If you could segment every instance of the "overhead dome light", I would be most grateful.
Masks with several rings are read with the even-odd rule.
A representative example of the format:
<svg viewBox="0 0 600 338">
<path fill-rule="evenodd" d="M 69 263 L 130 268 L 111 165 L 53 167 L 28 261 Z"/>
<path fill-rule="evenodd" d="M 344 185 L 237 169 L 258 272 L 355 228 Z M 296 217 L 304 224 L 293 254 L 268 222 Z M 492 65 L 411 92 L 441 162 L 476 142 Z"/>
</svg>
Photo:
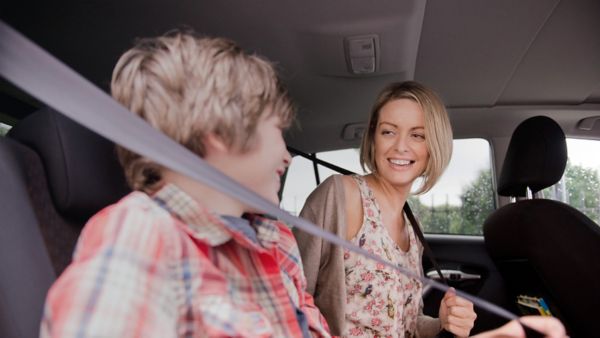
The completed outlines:
<svg viewBox="0 0 600 338">
<path fill-rule="evenodd" d="M 365 35 L 346 37 L 344 40 L 345 55 L 348 68 L 350 73 L 359 75 L 364 74 L 372 74 L 376 72 L 378 68 L 379 48 L 379 37 L 375 33 L 370 35 Z"/>
</svg>

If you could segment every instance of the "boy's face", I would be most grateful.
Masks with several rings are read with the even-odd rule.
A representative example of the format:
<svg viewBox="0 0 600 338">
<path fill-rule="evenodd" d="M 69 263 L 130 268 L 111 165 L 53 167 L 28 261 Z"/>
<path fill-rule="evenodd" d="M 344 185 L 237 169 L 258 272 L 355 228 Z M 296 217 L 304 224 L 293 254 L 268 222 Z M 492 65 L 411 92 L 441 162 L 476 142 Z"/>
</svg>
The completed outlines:
<svg viewBox="0 0 600 338">
<path fill-rule="evenodd" d="M 224 170 L 229 175 L 236 180 L 261 196 L 275 204 L 279 204 L 278 192 L 280 188 L 280 180 L 286 168 L 290 163 L 291 157 L 287 149 L 283 137 L 280 118 L 277 116 L 261 117 L 258 123 L 255 136 L 255 143 L 253 147 L 247 151 L 242 153 L 238 152 L 231 152 L 229 156 L 228 164 Z"/>
</svg>

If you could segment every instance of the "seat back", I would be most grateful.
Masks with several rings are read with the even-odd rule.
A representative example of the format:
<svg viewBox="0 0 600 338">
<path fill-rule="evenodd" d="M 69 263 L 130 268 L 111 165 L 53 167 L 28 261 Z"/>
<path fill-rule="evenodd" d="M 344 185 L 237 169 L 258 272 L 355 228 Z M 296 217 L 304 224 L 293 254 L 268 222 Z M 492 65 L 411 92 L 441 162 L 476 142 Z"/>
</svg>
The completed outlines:
<svg viewBox="0 0 600 338">
<path fill-rule="evenodd" d="M 42 109 L 19 122 L 0 143 L 2 186 L 0 193 L 2 213 L 0 245 L 0 272 L 2 276 L 0 286 L 0 337 L 37 337 L 46 292 L 54 280 L 68 265 L 79 234 L 87 219 L 100 209 L 116 201 L 128 192 L 123 176 L 114 152 L 113 144 L 50 109 Z"/>
<path fill-rule="evenodd" d="M 0 337 L 36 337 L 39 333 L 39 321 L 41 317 L 45 295 L 56 275 L 42 236 L 31 200 L 31 191 L 41 180 L 33 180 L 41 171 L 41 161 L 35 152 L 12 140 L 0 138 L 0 187 L 0 213 L 2 217 L 0 225 Z"/>
<path fill-rule="evenodd" d="M 549 117 L 537 116 L 524 121 L 513 133 L 498 183 L 498 191 L 500 195 L 522 199 L 505 206 L 492 213 L 486 220 L 483 227 L 486 246 L 515 299 L 519 295 L 542 297 L 548 304 L 552 313 L 563 321 L 572 337 L 593 337 L 600 331 L 600 322 L 596 319 L 600 302 L 600 290 L 594 284 L 600 276 L 600 263 L 596 260 L 600 255 L 600 227 L 579 211 L 562 202 L 535 198 L 522 200 L 530 189 L 533 195 L 559 181 L 566 166 L 567 156 L 565 135 L 559 125 Z"/>
</svg>

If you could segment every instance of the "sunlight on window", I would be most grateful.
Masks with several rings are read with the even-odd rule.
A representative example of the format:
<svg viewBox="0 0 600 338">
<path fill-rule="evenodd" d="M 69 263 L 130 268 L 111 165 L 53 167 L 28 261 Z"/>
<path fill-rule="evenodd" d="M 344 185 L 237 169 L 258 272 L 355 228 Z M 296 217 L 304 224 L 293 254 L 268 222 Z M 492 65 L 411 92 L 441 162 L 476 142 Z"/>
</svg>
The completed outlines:
<svg viewBox="0 0 600 338">
<path fill-rule="evenodd" d="M 312 162 L 300 156 L 294 156 L 290 165 L 286 177 L 280 207 L 293 215 L 297 216 L 300 212 L 308 196 L 316 187 L 316 183 L 313 166 Z"/>
<path fill-rule="evenodd" d="M 483 139 L 462 139 L 453 141 L 453 154 L 449 166 L 434 187 L 427 193 L 410 199 L 411 206 L 420 219 L 425 232 L 436 233 L 460 234 L 471 235 L 481 235 L 483 223 L 488 215 L 495 209 L 495 200 L 493 191 L 491 165 L 491 155 L 489 143 Z"/>
<path fill-rule="evenodd" d="M 600 220 L 600 157 L 589 155 L 600 153 L 600 141 L 593 140 L 567 139 L 568 162 L 563 176 L 558 183 L 541 191 L 542 197 L 563 202 L 570 205 L 583 213 L 598 224 Z"/>
</svg>

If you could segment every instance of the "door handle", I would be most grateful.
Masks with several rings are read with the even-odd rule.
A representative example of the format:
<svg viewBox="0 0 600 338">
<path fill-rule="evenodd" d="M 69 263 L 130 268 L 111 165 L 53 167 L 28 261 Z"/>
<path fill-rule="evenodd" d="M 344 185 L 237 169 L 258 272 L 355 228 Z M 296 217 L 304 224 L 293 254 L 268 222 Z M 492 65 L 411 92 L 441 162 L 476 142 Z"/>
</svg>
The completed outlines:
<svg viewBox="0 0 600 338">
<path fill-rule="evenodd" d="M 481 275 L 475 274 L 466 273 L 460 270 L 454 269 L 441 269 L 442 274 L 448 281 L 455 282 L 461 282 L 471 280 L 477 280 L 481 279 Z M 441 279 L 439 275 L 435 269 L 427 271 L 426 276 L 439 282 Z"/>
</svg>

